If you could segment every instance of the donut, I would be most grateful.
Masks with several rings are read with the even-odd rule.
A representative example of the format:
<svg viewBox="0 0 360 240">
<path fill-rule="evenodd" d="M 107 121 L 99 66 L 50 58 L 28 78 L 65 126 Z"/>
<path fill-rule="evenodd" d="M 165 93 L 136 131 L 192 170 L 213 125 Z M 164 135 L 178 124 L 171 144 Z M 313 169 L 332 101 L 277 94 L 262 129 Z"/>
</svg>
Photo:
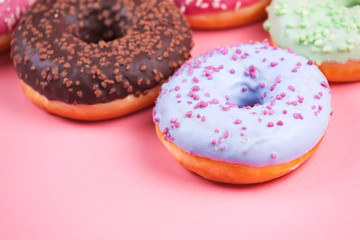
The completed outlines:
<svg viewBox="0 0 360 240">
<path fill-rule="evenodd" d="M 235 27 L 240 26 L 254 22 L 266 17 L 265 7 L 269 4 L 271 0 L 199 0 L 174 0 L 174 1 L 185 15 L 191 27 L 195 29 L 217 29 Z"/>
<path fill-rule="evenodd" d="M 93 0 L 61 0 L 56 1 L 46 0 L 39 0 L 24 15 L 14 32 L 11 51 L 14 66 L 26 96 L 42 108 L 51 113 L 73 119 L 90 121 L 107 119 L 121 116 L 132 112 L 154 103 L 160 89 L 160 85 L 168 79 L 190 56 L 190 51 L 193 45 L 191 32 L 187 22 L 176 6 L 171 1 L 155 0 L 148 1 L 116 0 L 99 1 Z"/>
<path fill-rule="evenodd" d="M 273 0 L 267 9 L 268 14 L 268 18 L 264 24 L 264 28 L 270 33 L 271 38 L 275 45 L 284 48 L 290 48 L 295 52 L 311 60 L 317 64 L 328 80 L 332 82 L 339 82 L 360 81 L 360 36 L 359 32 L 360 24 L 360 6 L 356 1 L 340 0 L 324 0 L 312 1 L 308 0 L 300 1 Z"/>
<path fill-rule="evenodd" d="M 158 136 L 165 146 L 184 167 L 207 179 L 223 183 L 240 184 L 259 183 L 279 177 L 295 169 L 314 153 L 324 136 L 332 110 L 330 104 L 331 96 L 328 82 L 317 66 L 307 59 L 288 50 L 272 47 L 266 42 L 235 45 L 230 47 L 219 47 L 209 51 L 183 65 L 163 86 L 153 111 L 153 118 Z"/>
<path fill-rule="evenodd" d="M 35 0 L 0 0 L 0 53 L 5 51 L 10 47 L 11 35 L 11 34 L 17 23 L 22 15 L 26 10 L 33 2 Z"/>
</svg>

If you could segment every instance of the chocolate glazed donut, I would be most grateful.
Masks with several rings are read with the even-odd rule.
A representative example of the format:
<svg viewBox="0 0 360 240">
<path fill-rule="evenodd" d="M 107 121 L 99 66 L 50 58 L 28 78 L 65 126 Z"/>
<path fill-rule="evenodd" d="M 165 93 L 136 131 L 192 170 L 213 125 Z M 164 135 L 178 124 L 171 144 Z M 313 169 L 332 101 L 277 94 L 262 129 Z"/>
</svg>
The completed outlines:
<svg viewBox="0 0 360 240">
<path fill-rule="evenodd" d="M 157 96 L 161 84 L 169 78 L 190 56 L 190 51 L 193 45 L 191 32 L 186 21 L 172 1 L 162 0 L 104 0 L 100 1 L 92 0 L 38 0 L 22 18 L 13 35 L 11 55 L 13 59 L 14 66 L 26 94 L 34 102 L 49 112 L 71 118 L 85 120 L 98 120 L 120 116 L 139 109 L 154 102 Z"/>
</svg>

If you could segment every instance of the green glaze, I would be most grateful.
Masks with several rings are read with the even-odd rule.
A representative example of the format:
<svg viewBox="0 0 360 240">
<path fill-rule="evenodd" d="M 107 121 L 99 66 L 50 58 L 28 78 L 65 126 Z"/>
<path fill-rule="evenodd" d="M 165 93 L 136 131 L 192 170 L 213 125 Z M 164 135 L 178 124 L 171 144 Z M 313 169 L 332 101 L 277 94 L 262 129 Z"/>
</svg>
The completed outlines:
<svg viewBox="0 0 360 240">
<path fill-rule="evenodd" d="M 267 7 L 268 17 L 264 24 L 264 28 L 269 32 L 274 42 L 282 48 L 290 48 L 295 52 L 302 55 L 318 64 L 325 62 L 333 62 L 344 63 L 349 60 L 360 61 L 360 0 L 273 0 L 271 4 Z"/>
</svg>

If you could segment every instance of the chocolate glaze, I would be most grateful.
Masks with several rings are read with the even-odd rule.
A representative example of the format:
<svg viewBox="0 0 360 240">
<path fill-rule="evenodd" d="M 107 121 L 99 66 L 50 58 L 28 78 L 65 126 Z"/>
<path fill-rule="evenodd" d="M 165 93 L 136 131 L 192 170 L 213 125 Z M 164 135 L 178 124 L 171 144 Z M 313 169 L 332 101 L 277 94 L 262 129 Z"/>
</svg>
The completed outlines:
<svg viewBox="0 0 360 240">
<path fill-rule="evenodd" d="M 131 95 L 140 96 L 168 79 L 190 56 L 189 52 L 193 45 L 192 36 L 187 23 L 177 8 L 171 1 L 159 0 L 80 0 L 76 1 L 66 0 L 39 0 L 26 13 L 20 21 L 13 35 L 11 54 L 15 69 L 20 79 L 50 100 L 58 100 L 71 104 L 89 104 L 104 103 Z"/>
</svg>

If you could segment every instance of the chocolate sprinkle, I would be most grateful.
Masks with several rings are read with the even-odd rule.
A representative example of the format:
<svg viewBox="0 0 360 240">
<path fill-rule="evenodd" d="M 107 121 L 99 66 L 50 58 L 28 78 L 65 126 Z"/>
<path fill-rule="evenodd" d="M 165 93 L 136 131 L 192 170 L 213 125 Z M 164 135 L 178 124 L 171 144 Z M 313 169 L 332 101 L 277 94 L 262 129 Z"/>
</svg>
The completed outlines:
<svg viewBox="0 0 360 240">
<path fill-rule="evenodd" d="M 59 100 L 66 103 L 73 104 L 77 103 L 86 104 L 104 103 L 117 99 L 124 98 L 131 94 L 138 96 L 163 83 L 190 57 L 190 51 L 193 45 L 191 32 L 187 23 L 177 8 L 171 1 L 165 0 L 80 0 L 76 1 L 68 0 L 38 0 L 23 16 L 14 32 L 11 53 L 14 65 L 19 77 L 28 76 L 22 80 L 49 100 Z"/>
</svg>

